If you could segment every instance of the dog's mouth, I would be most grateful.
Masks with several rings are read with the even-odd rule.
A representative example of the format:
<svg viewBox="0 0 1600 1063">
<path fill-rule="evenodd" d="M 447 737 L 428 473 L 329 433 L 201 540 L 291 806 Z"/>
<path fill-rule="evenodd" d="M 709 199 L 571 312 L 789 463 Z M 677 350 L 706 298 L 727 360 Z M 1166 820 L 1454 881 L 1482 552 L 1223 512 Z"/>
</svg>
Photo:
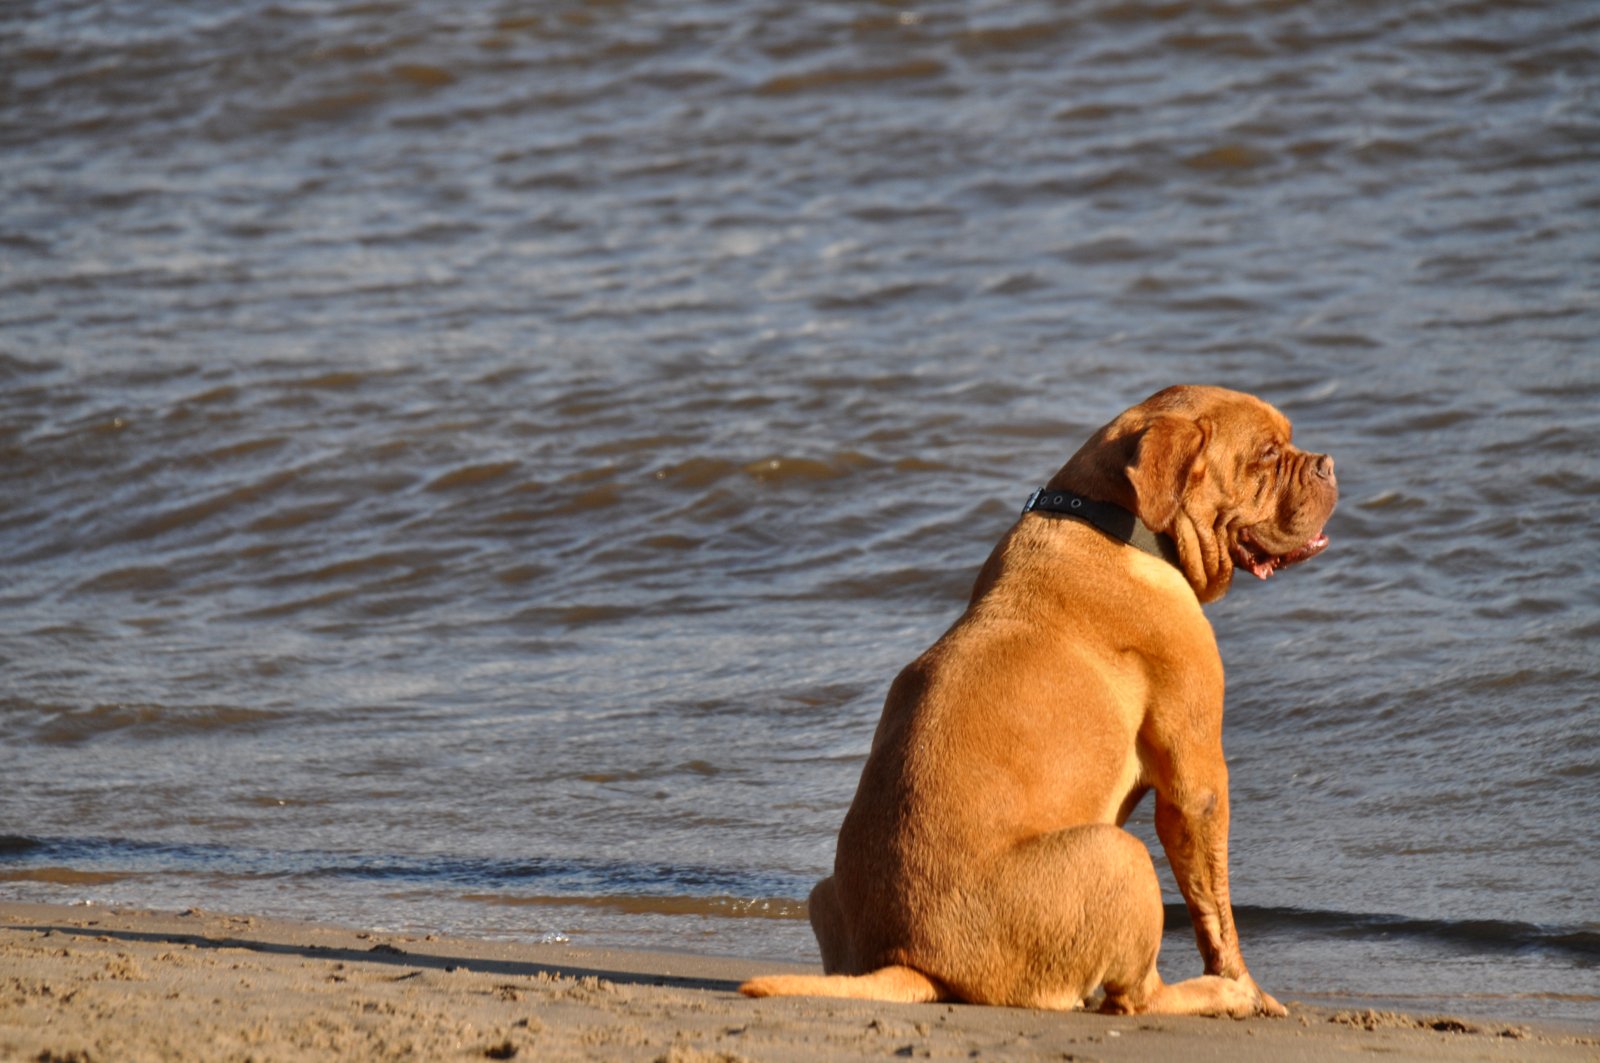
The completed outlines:
<svg viewBox="0 0 1600 1063">
<path fill-rule="evenodd" d="M 1251 529 L 1244 529 L 1239 534 L 1233 546 L 1232 554 L 1237 565 L 1251 571 L 1258 579 L 1265 580 L 1276 571 L 1305 561 L 1321 553 L 1329 544 L 1329 538 L 1321 529 L 1310 539 L 1300 546 L 1286 553 L 1276 555 L 1261 545 L 1252 534 Z"/>
</svg>

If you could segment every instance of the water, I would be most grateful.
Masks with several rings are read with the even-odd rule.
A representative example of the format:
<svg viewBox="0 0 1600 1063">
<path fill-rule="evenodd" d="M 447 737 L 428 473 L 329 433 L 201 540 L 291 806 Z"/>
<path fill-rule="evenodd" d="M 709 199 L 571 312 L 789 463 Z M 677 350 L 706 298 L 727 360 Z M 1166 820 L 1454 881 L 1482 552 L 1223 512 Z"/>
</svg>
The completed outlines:
<svg viewBox="0 0 1600 1063">
<path fill-rule="evenodd" d="M 977 567 L 1027 497 L 1099 423 L 1169 382 L 1213 382 L 1261 393 L 1295 419 L 1300 442 L 1338 457 L 1344 498 L 1322 558 L 1210 608 L 1228 668 L 1235 896 L 1252 971 L 1284 1000 L 1335 997 L 1600 1024 L 1597 501 L 1600 497 L 1600 14 L 1588 3 L 1045 4 L 481 4 L 455 14 L 355 1 L 182 3 L 10 3 L 0 30 L 0 897 L 254 911 L 366 925 L 798 959 L 815 958 L 800 899 L 824 870 L 889 679 L 957 615 Z M 1199 967 L 1177 911 L 1162 963 L 1175 976 Z"/>
</svg>

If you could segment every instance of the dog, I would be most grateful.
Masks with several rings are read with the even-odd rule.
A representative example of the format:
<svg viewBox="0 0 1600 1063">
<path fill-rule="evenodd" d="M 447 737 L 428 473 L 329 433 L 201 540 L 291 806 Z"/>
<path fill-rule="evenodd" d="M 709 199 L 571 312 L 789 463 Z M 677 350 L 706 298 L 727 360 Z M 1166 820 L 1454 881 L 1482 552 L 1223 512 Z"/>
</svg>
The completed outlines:
<svg viewBox="0 0 1600 1063">
<path fill-rule="evenodd" d="M 1176 386 L 1135 405 L 1095 433 L 1038 493 L 982 566 L 963 616 L 892 682 L 855 795 L 839 834 L 834 871 L 810 892 L 809 911 L 826 975 L 757 977 L 739 987 L 748 996 L 812 995 L 904 1002 L 953 1001 L 1064 1010 L 1077 1008 L 1103 988 L 1103 1013 L 1286 1015 L 1284 1007 L 1256 986 L 1242 958 L 1228 891 L 1229 790 L 1222 744 L 1224 669 L 1202 604 L 1220 600 L 1241 568 L 1262 579 L 1323 552 L 1338 492 L 1333 459 L 1292 446 L 1290 421 L 1259 397 L 1214 387 Z M 1190 912 L 1206 974 L 1165 984 L 1155 968 L 1165 912 L 1149 850 L 1120 826 L 1148 791 L 1155 791 L 1155 828 Z"/>
</svg>

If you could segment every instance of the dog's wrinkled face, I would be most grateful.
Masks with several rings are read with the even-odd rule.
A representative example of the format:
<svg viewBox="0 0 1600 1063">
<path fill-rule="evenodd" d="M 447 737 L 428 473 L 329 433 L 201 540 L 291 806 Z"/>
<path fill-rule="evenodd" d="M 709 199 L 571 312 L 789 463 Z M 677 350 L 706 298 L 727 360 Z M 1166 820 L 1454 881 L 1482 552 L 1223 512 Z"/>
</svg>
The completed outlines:
<svg viewBox="0 0 1600 1063">
<path fill-rule="evenodd" d="M 1338 497 L 1332 457 L 1303 451 L 1292 445 L 1289 421 L 1265 403 L 1256 402 L 1223 411 L 1216 423 L 1230 425 L 1225 431 L 1211 431 L 1205 454 L 1208 465 L 1217 470 L 1215 491 L 1198 490 L 1194 518 L 1206 519 L 1208 506 L 1215 510 L 1211 520 L 1232 561 L 1264 580 L 1275 571 L 1317 556 L 1329 544 L 1324 529 Z"/>
<path fill-rule="evenodd" d="M 1265 580 L 1274 572 L 1314 557 L 1329 545 L 1324 529 L 1338 499 L 1333 459 L 1294 447 L 1290 423 L 1279 411 L 1256 397 L 1222 388 L 1178 386 L 1163 391 L 1125 412 L 1086 444 L 1059 475 L 1062 485 L 1130 508 L 1153 529 L 1169 534 L 1177 544 L 1182 569 L 1202 602 L 1217 600 L 1228 590 L 1236 565 Z"/>
</svg>

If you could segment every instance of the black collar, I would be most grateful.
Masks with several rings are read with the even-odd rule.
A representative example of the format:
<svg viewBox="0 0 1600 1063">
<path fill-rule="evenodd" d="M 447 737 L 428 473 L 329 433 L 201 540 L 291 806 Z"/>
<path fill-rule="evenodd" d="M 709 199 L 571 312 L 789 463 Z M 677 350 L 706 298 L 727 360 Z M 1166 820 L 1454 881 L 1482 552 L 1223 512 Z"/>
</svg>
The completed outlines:
<svg viewBox="0 0 1600 1063">
<path fill-rule="evenodd" d="M 1024 508 L 1023 513 L 1040 511 L 1065 515 L 1083 520 L 1115 538 L 1180 568 L 1176 546 L 1170 536 L 1155 532 L 1132 512 L 1114 504 L 1087 498 L 1065 490 L 1051 490 L 1041 487 L 1032 494 Z"/>
</svg>

